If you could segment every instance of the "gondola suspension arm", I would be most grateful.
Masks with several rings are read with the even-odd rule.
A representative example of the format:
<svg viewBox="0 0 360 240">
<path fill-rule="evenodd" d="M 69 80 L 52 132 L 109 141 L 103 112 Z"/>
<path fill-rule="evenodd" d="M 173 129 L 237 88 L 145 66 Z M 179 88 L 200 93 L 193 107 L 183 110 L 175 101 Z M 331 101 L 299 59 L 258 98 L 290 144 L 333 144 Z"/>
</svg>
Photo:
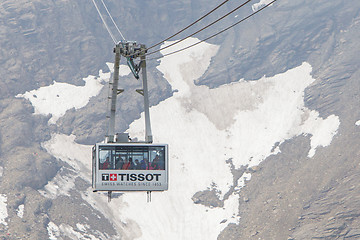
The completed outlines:
<svg viewBox="0 0 360 240">
<path fill-rule="evenodd" d="M 116 142 L 115 135 L 115 125 L 116 107 L 117 95 L 124 91 L 123 89 L 118 89 L 120 60 L 122 54 L 127 60 L 127 63 L 131 71 L 136 79 L 139 79 L 139 75 L 140 69 L 142 74 L 142 81 L 143 89 L 135 90 L 142 95 L 144 99 L 145 126 L 145 143 L 152 143 L 153 141 L 152 133 L 151 128 L 149 108 L 149 101 L 147 80 L 146 61 L 146 45 L 137 45 L 136 42 L 121 41 L 115 46 L 114 51 L 115 55 L 114 70 L 113 80 L 111 84 L 111 97 L 108 97 L 111 99 L 110 108 L 110 117 L 108 130 L 108 134 L 105 139 L 105 142 Z M 140 56 L 140 64 L 135 64 L 133 60 Z"/>
</svg>

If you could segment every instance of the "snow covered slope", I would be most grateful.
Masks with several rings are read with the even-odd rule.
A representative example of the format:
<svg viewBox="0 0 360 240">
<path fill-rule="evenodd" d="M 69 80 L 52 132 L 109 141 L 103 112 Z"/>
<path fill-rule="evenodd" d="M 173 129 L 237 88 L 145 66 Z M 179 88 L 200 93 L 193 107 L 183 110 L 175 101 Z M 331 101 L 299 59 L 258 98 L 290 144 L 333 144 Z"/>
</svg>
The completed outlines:
<svg viewBox="0 0 360 240">
<path fill-rule="evenodd" d="M 52 115 L 48 123 L 56 123 L 56 121 L 66 113 L 66 111 L 73 108 L 78 109 L 84 107 L 88 103 L 90 98 L 98 94 L 103 86 L 103 83 L 108 81 L 110 76 L 110 72 L 104 73 L 100 69 L 99 73 L 99 77 L 89 75 L 88 77 L 83 79 L 86 85 L 82 86 L 76 86 L 66 83 L 59 83 L 55 81 L 52 85 L 44 87 L 21 94 L 19 94 L 15 97 L 22 97 L 28 99 L 33 105 L 35 110 L 35 114 L 41 114 L 45 115 L 50 114 Z M 125 65 L 120 65 L 120 76 L 128 75 L 130 72 L 129 68 Z M 113 64 L 108 63 L 109 69 L 113 70 Z"/>
<path fill-rule="evenodd" d="M 317 147 L 325 147 L 329 145 L 340 124 L 339 117 L 332 115 L 323 120 L 316 111 L 307 109 L 304 105 L 304 90 L 315 81 L 311 76 L 311 66 L 307 63 L 270 78 L 264 77 L 256 82 L 242 79 L 237 82 L 210 89 L 205 86 L 198 86 L 193 83 L 207 70 L 213 56 L 218 52 L 218 46 L 203 43 L 180 54 L 162 58 L 158 68 L 176 92 L 172 97 L 151 108 L 152 125 L 155 142 L 169 143 L 170 152 L 170 182 L 169 191 L 153 194 L 153 202 L 145 204 L 145 193 L 125 193 L 107 205 L 105 196 L 97 193 L 92 193 L 90 188 L 81 194 L 83 199 L 110 219 L 123 237 L 143 239 L 216 239 L 220 232 L 230 223 L 237 223 L 239 219 L 238 212 L 239 192 L 245 181 L 250 179 L 250 173 L 244 173 L 236 182 L 230 168 L 239 169 L 243 166 L 254 167 L 269 156 L 279 153 L 279 144 L 298 135 L 311 135 L 311 148 L 307 157 L 314 157 Z M 60 160 L 67 162 L 75 172 L 67 176 L 57 176 L 40 192 L 45 196 L 51 198 L 68 194 L 75 185 L 75 177 L 80 177 L 90 183 L 90 146 L 80 145 L 74 142 L 75 136 L 67 136 L 59 133 L 53 135 L 50 141 L 43 143 L 43 147 L 51 154 Z M 198 191 L 214 191 L 218 199 L 224 206 L 209 206 L 194 203 L 192 198 Z M 130 125 L 129 132 L 131 136 L 141 138 L 143 134 L 143 116 Z M 52 85 L 52 95 L 66 94 L 65 90 Z M 190 39 L 178 45 L 179 49 L 196 41 L 197 39 Z M 66 235 L 64 228 L 51 223 L 50 229 L 56 229 Z M 40 95 L 42 88 L 23 95 Z M 36 109 L 39 102 L 31 101 Z M 55 239 L 53 230 L 48 233 Z M 44 109 L 41 114 L 48 114 Z"/>
</svg>

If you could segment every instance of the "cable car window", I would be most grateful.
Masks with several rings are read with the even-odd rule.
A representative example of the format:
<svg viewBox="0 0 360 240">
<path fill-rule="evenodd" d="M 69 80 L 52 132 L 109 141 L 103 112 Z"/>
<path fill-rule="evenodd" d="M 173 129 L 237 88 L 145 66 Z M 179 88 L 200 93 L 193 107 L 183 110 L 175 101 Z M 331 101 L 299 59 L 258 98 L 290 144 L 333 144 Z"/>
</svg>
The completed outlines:
<svg viewBox="0 0 360 240">
<path fill-rule="evenodd" d="M 164 191 L 168 189 L 168 145 L 164 144 L 148 144 L 126 143 L 101 143 L 95 145 L 93 153 L 93 187 L 94 191 Z"/>
<path fill-rule="evenodd" d="M 100 169 L 109 169 L 110 165 L 111 151 L 112 150 L 105 149 L 101 149 L 103 150 L 99 151 L 99 163 Z"/>
<path fill-rule="evenodd" d="M 149 147 L 150 159 L 151 163 L 150 161 L 149 168 L 147 169 L 154 170 L 165 170 L 165 152 L 163 147 Z"/>
<path fill-rule="evenodd" d="M 106 145 L 108 146 L 99 146 L 99 169 L 104 170 L 108 169 L 119 170 L 165 170 L 165 146 L 112 146 Z"/>
</svg>

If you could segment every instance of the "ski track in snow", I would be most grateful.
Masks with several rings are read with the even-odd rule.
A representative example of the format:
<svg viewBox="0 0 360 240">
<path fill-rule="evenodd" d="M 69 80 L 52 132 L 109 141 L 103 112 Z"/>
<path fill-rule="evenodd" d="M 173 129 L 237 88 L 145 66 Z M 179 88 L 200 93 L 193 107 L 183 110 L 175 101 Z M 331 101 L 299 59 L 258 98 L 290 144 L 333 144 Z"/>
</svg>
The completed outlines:
<svg viewBox="0 0 360 240">
<path fill-rule="evenodd" d="M 238 212 L 239 199 L 237 193 L 252 176 L 245 173 L 238 181 L 236 191 L 225 200 L 223 208 L 210 208 L 193 202 L 191 198 L 196 192 L 214 188 L 218 192 L 218 196 L 221 200 L 233 185 L 233 178 L 226 160 L 231 159 L 235 167 L 239 168 L 244 165 L 255 166 L 269 156 L 280 152 L 279 146 L 273 150 L 275 143 L 280 143 L 299 135 L 310 135 L 311 147 L 307 157 L 313 157 L 318 147 L 325 147 L 329 145 L 340 124 L 339 117 L 332 115 L 325 119 L 320 118 L 318 112 L 308 109 L 304 105 L 304 89 L 315 81 L 311 76 L 311 66 L 307 63 L 270 78 L 264 77 L 255 82 L 242 80 L 213 89 L 203 86 L 195 86 L 194 81 L 203 75 L 210 64 L 211 58 L 215 56 L 219 47 L 211 44 L 203 43 L 176 55 L 163 57 L 158 68 L 177 93 L 150 109 L 154 142 L 169 143 L 170 182 L 169 191 L 153 194 L 153 202 L 146 204 L 146 193 L 126 193 L 108 203 L 103 194 L 92 193 L 90 188 L 80 194 L 93 208 L 100 211 L 112 222 L 123 239 L 216 239 L 220 232 L 230 223 L 237 223 L 239 219 Z M 69 195 L 68 191 L 75 185 L 73 181 L 78 176 L 91 183 L 91 147 L 74 143 L 75 135 L 68 136 L 61 134 L 53 134 L 52 139 L 42 145 L 52 155 L 68 163 L 75 170 L 72 176 L 57 175 L 40 193 L 52 199 L 59 195 Z M 51 222 L 48 229 L 51 238 L 62 234 L 80 239 L 79 230 L 75 230 L 67 225 L 57 226 Z M 128 131 L 132 137 L 144 136 L 143 115 L 132 123 Z M 193 38 L 176 45 L 179 49 L 198 40 Z"/>
</svg>

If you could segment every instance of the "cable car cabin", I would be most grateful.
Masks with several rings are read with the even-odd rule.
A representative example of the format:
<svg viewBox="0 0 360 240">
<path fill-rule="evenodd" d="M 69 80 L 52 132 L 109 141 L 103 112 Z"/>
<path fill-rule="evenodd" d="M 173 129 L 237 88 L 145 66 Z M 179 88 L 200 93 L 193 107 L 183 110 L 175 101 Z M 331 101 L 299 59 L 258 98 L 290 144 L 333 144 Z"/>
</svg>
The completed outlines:
<svg viewBox="0 0 360 240">
<path fill-rule="evenodd" d="M 168 189 L 168 144 L 129 143 L 98 143 L 93 147 L 92 166 L 93 175 L 92 182 L 93 192 L 100 191 L 163 191 Z"/>
</svg>

